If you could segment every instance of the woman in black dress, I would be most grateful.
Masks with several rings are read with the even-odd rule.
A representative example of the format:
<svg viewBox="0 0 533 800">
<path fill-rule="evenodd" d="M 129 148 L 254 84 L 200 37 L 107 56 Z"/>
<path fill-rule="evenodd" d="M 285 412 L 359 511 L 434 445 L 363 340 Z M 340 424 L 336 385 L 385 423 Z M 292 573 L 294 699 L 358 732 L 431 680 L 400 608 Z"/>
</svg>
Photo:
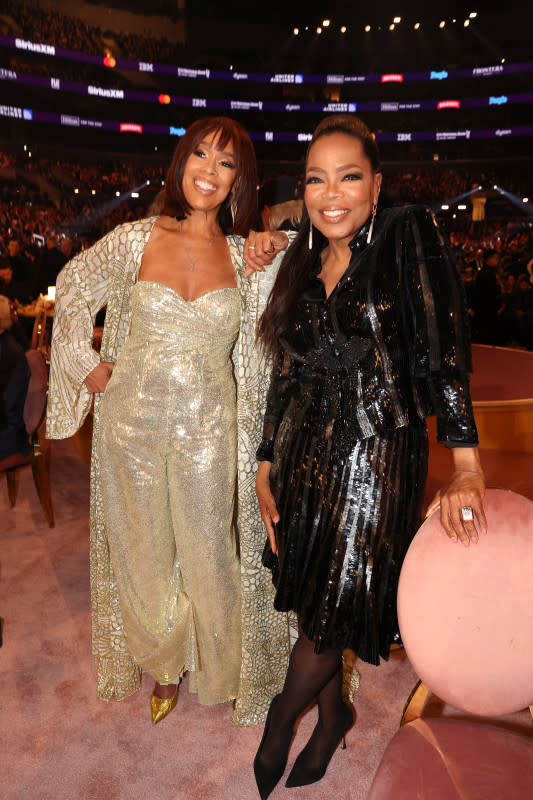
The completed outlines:
<svg viewBox="0 0 533 800">
<path fill-rule="evenodd" d="M 398 634 L 395 599 L 400 568 L 409 543 L 421 520 L 428 451 L 425 418 L 436 413 L 438 439 L 453 450 L 454 474 L 430 506 L 430 512 L 440 504 L 443 528 L 451 539 L 468 544 L 487 528 L 482 503 L 485 485 L 476 446 L 477 436 L 469 393 L 471 362 L 467 317 L 461 281 L 448 248 L 430 211 L 417 205 L 376 211 L 381 179 L 377 148 L 369 129 L 354 115 L 335 115 L 322 120 L 314 134 L 306 160 L 305 203 L 300 232 L 285 256 L 259 328 L 263 346 L 274 358 L 257 479 L 257 492 L 268 539 L 263 562 L 272 569 L 276 609 L 297 612 L 301 634 L 293 649 L 284 690 L 272 703 L 254 768 L 261 797 L 266 799 L 284 772 L 295 720 L 314 698 L 320 711 L 316 728 L 289 775 L 286 786 L 303 785 L 321 779 L 334 751 L 353 721 L 352 710 L 342 702 L 342 649 L 351 647 L 361 659 L 376 664 L 388 658 L 390 645 Z"/>
</svg>

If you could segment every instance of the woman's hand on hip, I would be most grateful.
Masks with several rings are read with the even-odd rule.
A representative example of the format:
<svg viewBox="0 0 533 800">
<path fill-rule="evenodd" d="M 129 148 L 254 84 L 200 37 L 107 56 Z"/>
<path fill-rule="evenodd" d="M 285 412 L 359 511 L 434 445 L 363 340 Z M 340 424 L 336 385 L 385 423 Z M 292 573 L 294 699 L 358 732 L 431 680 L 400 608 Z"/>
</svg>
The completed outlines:
<svg viewBox="0 0 533 800">
<path fill-rule="evenodd" d="M 271 467 L 271 463 L 267 461 L 262 461 L 259 466 L 256 478 L 256 491 L 262 520 L 265 526 L 270 545 L 273 553 L 277 554 L 278 550 L 274 526 L 275 523 L 279 522 L 280 517 L 270 487 L 269 475 Z"/>
<path fill-rule="evenodd" d="M 114 366 L 113 362 L 102 361 L 85 377 L 84 382 L 88 390 L 93 393 L 98 392 L 104 392 L 112 373 Z"/>
<path fill-rule="evenodd" d="M 245 241 L 243 254 L 247 267 L 245 274 L 249 275 L 256 271 L 263 271 L 266 265 L 271 264 L 276 255 L 287 247 L 288 243 L 288 237 L 283 231 L 269 231 L 261 232 L 251 231 Z"/>
</svg>

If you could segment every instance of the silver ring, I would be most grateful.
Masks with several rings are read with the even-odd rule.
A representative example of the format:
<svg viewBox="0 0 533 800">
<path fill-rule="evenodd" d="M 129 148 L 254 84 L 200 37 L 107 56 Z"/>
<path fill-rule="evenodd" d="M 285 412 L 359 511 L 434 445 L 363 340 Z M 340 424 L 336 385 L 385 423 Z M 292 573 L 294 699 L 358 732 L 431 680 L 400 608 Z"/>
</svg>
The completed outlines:
<svg viewBox="0 0 533 800">
<path fill-rule="evenodd" d="M 253 245 L 249 245 L 248 248 L 250 250 L 254 250 L 257 248 Z"/>
<path fill-rule="evenodd" d="M 463 521 L 473 521 L 473 510 L 471 506 L 463 506 L 461 512 Z"/>
</svg>

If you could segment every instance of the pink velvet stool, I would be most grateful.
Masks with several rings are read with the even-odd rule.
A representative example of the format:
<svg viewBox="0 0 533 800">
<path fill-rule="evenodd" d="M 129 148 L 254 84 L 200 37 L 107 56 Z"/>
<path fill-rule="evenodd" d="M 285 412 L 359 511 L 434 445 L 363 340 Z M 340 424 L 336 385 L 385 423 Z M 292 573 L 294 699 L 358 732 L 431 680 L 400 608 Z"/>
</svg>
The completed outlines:
<svg viewBox="0 0 533 800">
<path fill-rule="evenodd" d="M 398 614 L 403 642 L 409 660 L 422 681 L 417 694 L 424 699 L 431 692 L 461 711 L 492 717 L 516 712 L 533 705 L 533 502 L 519 494 L 499 489 L 489 489 L 484 502 L 490 532 L 475 545 L 452 544 L 443 531 L 437 513 L 424 522 L 410 546 L 401 573 L 398 594 Z M 374 779 L 368 800 L 416 798 L 420 800 L 520 800 L 533 797 L 533 725 L 530 737 L 501 728 L 480 719 L 414 718 L 408 707 L 405 719 L 412 719 L 398 731 L 388 747 Z M 412 696 L 416 705 L 417 692 Z"/>
</svg>

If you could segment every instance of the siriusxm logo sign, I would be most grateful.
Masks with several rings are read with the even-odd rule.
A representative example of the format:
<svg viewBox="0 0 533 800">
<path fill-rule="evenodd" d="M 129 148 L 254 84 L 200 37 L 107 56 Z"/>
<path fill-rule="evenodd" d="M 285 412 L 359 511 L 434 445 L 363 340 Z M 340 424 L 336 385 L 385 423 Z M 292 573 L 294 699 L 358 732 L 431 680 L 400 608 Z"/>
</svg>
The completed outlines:
<svg viewBox="0 0 533 800">
<path fill-rule="evenodd" d="M 502 105 L 507 103 L 508 101 L 508 97 L 503 95 L 498 97 L 490 96 L 489 101 L 489 105 Z"/>
<path fill-rule="evenodd" d="M 182 127 L 177 128 L 177 127 L 170 126 L 169 130 L 169 134 L 171 135 L 178 136 L 182 136 L 186 133 L 186 129 Z"/>
<path fill-rule="evenodd" d="M 442 80 L 447 78 L 448 77 L 448 73 L 445 69 L 441 71 L 431 71 L 430 75 L 430 79 L 435 80 Z"/>
</svg>

